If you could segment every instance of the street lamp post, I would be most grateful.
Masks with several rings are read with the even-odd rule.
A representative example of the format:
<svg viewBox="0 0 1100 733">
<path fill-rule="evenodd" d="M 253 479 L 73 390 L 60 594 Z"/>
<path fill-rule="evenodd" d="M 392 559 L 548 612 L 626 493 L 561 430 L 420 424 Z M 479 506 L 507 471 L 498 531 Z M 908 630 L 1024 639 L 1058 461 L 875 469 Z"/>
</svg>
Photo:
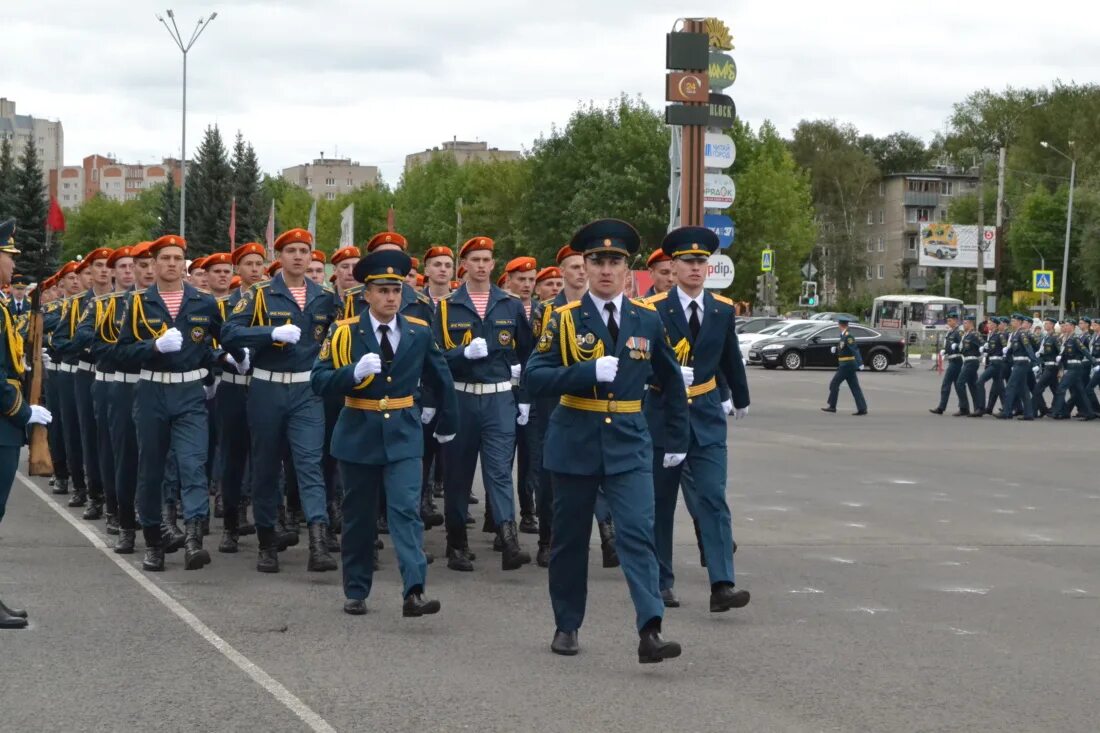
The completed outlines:
<svg viewBox="0 0 1100 733">
<path fill-rule="evenodd" d="M 199 19 L 188 41 L 184 43 L 175 21 L 174 12 L 169 8 L 166 13 L 171 23 L 171 27 L 162 16 L 156 15 L 157 19 L 163 24 L 180 50 L 183 58 L 182 78 L 181 172 L 180 195 L 180 213 L 179 234 L 181 238 L 185 236 L 186 194 L 186 144 L 187 54 L 198 38 L 205 29 L 217 16 L 216 12 L 205 18 Z"/>
<path fill-rule="evenodd" d="M 1059 299 L 1059 318 L 1064 320 L 1065 314 L 1066 295 L 1068 284 L 1068 263 L 1070 251 L 1070 243 L 1075 181 L 1076 162 L 1074 158 L 1059 150 L 1045 141 L 1041 141 L 1040 145 L 1044 148 L 1051 150 L 1065 158 L 1071 162 L 1071 171 L 1064 245 L 1062 277 Z M 1069 147 L 1073 147 L 1073 141 L 1069 141 Z"/>
</svg>

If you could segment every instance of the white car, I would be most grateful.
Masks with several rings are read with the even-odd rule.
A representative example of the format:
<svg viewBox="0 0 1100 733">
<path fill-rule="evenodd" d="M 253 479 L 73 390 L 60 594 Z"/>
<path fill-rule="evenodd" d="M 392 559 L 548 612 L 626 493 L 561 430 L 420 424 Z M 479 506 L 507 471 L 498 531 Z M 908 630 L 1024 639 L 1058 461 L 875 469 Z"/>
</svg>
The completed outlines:
<svg viewBox="0 0 1100 733">
<path fill-rule="evenodd" d="M 820 322 L 804 319 L 794 319 L 783 321 L 763 329 L 758 332 L 738 335 L 739 345 L 743 360 L 747 362 L 749 350 L 753 344 L 760 340 L 777 336 L 786 336 L 796 329 L 800 329 L 808 324 L 820 326 Z"/>
</svg>

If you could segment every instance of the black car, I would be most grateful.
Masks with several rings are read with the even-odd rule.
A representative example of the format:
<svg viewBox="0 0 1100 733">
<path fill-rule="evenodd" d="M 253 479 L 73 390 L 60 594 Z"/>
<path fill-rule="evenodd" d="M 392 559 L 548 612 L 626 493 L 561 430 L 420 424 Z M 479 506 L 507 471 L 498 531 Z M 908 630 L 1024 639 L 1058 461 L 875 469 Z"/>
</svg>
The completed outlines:
<svg viewBox="0 0 1100 733">
<path fill-rule="evenodd" d="M 738 318 L 735 327 L 735 332 L 738 334 L 747 333 L 745 334 L 756 333 L 767 327 L 780 322 L 785 319 L 774 317 L 762 316 L 764 317 L 754 317 Z"/>
<path fill-rule="evenodd" d="M 813 330 L 801 332 L 793 336 L 768 338 L 754 343 L 748 353 L 748 362 L 772 369 L 781 366 L 785 369 L 794 370 L 806 367 L 837 367 L 835 348 L 840 338 L 839 326 L 830 322 L 823 322 L 821 327 Z M 905 359 L 905 346 L 901 339 L 888 337 L 879 332 L 866 327 L 853 325 L 848 330 L 856 339 L 865 367 L 873 371 L 885 371 L 889 366 L 903 363 Z"/>
</svg>

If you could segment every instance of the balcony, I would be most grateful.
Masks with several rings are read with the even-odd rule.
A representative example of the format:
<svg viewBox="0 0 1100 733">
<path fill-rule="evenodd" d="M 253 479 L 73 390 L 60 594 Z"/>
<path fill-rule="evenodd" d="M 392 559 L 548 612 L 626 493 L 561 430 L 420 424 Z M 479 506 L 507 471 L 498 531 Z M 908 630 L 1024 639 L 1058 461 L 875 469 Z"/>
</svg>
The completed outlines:
<svg viewBox="0 0 1100 733">
<path fill-rule="evenodd" d="M 905 206 L 911 206 L 934 207 L 938 205 L 940 200 L 940 194 L 937 192 L 919 192 L 905 191 L 903 202 Z"/>
</svg>

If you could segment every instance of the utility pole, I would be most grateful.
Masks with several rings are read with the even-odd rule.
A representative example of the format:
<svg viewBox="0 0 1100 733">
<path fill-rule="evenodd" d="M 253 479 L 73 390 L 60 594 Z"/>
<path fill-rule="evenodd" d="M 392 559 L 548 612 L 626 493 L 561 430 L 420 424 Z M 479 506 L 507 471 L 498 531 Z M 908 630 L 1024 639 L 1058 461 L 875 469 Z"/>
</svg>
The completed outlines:
<svg viewBox="0 0 1100 733">
<path fill-rule="evenodd" d="M 462 209 L 463 201 L 461 196 L 456 199 L 455 208 L 456 206 L 456 248 L 462 245 Z"/>
<path fill-rule="evenodd" d="M 977 238 L 977 271 L 976 276 L 977 306 L 976 310 L 977 322 L 984 322 L 985 296 L 984 255 L 985 250 L 984 231 L 984 170 L 985 158 L 983 152 L 979 159 L 978 186 L 978 215 Z"/>
<path fill-rule="evenodd" d="M 1004 220 L 1004 201 L 1006 157 L 1007 149 L 1005 145 L 1001 145 L 999 149 L 998 174 L 998 186 L 995 216 L 995 225 L 996 229 L 994 249 L 995 255 L 994 273 L 998 286 L 1000 282 L 1000 269 L 1003 258 L 998 250 L 1001 246 L 1003 232 L 1002 231 Z"/>
</svg>

